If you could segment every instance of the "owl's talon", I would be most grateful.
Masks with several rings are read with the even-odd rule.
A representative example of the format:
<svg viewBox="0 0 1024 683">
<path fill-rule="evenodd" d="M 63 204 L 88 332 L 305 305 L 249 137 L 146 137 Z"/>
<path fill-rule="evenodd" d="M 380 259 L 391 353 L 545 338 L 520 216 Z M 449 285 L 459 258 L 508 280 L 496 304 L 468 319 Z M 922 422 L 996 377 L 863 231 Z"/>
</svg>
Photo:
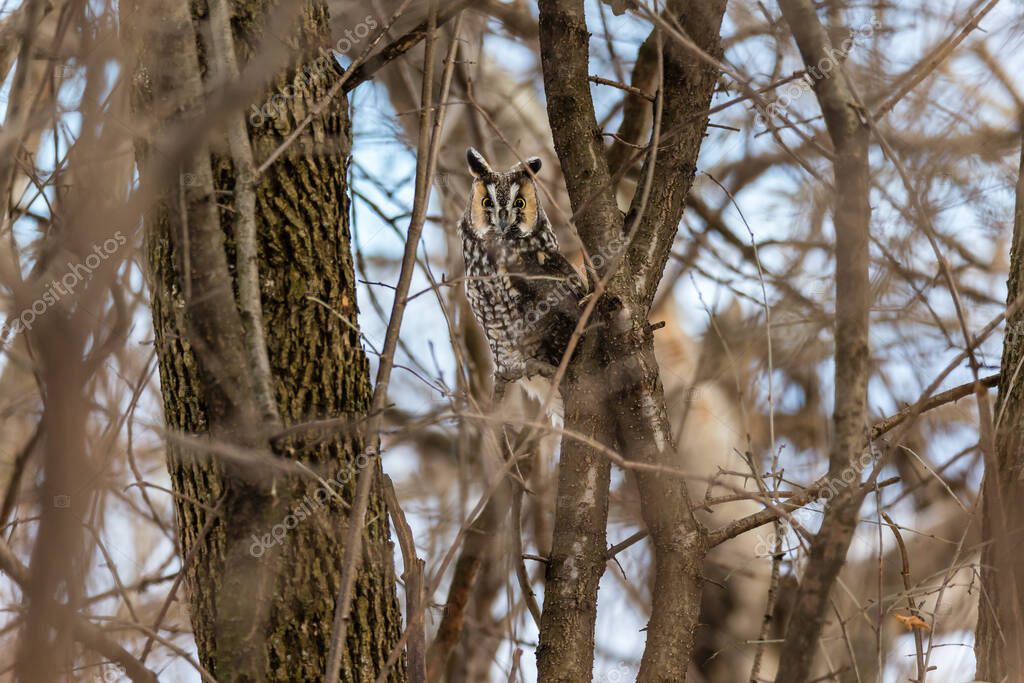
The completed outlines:
<svg viewBox="0 0 1024 683">
<path fill-rule="evenodd" d="M 525 376 L 530 377 L 536 375 L 540 375 L 548 379 L 554 376 L 557 372 L 557 367 L 549 363 L 539 360 L 531 359 L 526 361 L 526 369 Z"/>
<path fill-rule="evenodd" d="M 525 374 L 521 371 L 503 370 L 501 371 L 495 371 L 495 380 L 501 382 L 508 384 L 514 383 L 522 378 Z"/>
</svg>

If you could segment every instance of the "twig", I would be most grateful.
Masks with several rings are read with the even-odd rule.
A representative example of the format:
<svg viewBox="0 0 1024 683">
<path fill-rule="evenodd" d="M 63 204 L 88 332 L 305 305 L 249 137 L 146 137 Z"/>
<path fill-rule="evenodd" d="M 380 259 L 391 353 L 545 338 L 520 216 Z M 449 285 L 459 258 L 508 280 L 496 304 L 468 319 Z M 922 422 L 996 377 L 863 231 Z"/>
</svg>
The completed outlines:
<svg viewBox="0 0 1024 683">
<path fill-rule="evenodd" d="M 7 524 L 7 520 L 17 503 L 18 492 L 23 474 L 29 458 L 37 445 L 43 430 L 43 424 L 41 420 L 35 425 L 32 435 L 15 456 L 11 468 L 10 478 L 8 482 L 0 511 L 0 528 Z"/>
<path fill-rule="evenodd" d="M 981 378 L 978 383 L 973 381 L 963 384 L 927 398 L 921 402 L 874 423 L 870 430 L 871 439 L 877 438 L 901 424 L 909 418 L 917 417 L 921 414 L 976 393 L 977 384 L 987 388 L 996 388 L 999 383 L 999 373 Z"/>
<path fill-rule="evenodd" d="M 655 97 L 645 92 L 639 88 L 619 82 L 593 75 L 588 76 L 588 81 L 598 84 L 605 85 L 617 88 L 634 95 L 645 99 L 651 102 L 655 102 Z"/>
<path fill-rule="evenodd" d="M 382 349 L 371 406 L 371 416 L 367 423 L 364 441 L 370 462 L 360 471 L 348 526 L 340 590 L 336 603 L 332 631 L 333 635 L 325 672 L 325 683 L 334 683 L 340 671 L 342 647 L 346 640 L 349 614 L 361 552 L 362 532 L 372 486 L 378 466 L 381 415 L 387 399 L 387 390 L 416 259 L 416 254 L 424 225 L 441 138 L 440 130 L 444 121 L 455 59 L 458 49 L 458 24 L 453 36 L 449 62 L 443 75 L 439 103 L 431 130 L 431 113 L 433 90 L 433 66 L 438 12 L 436 3 L 431 3 L 425 49 L 416 181 L 413 210 L 391 313 Z"/>
<path fill-rule="evenodd" d="M 177 591 L 184 580 L 188 571 L 199 552 L 204 545 L 207 536 L 221 513 L 225 499 L 223 496 L 214 509 L 208 512 L 206 521 L 182 561 L 181 566 L 154 622 L 151 630 L 152 634 L 157 634 L 175 598 Z M 144 664 L 154 644 L 154 636 L 150 635 L 143 649 L 140 661 Z"/>
<path fill-rule="evenodd" d="M 912 592 L 910 577 L 909 555 L 903 538 L 898 527 L 887 513 L 882 510 L 881 515 L 891 530 L 899 547 L 902 563 L 901 575 L 906 593 L 909 611 L 911 616 L 921 619 Z M 917 665 L 917 683 L 921 683 L 924 679 L 926 667 L 923 646 L 923 640 L 920 629 L 915 625 L 911 625 L 914 636 Z"/>
<path fill-rule="evenodd" d="M 948 38 L 941 44 L 927 57 L 910 69 L 909 76 L 905 76 L 899 89 L 877 107 L 871 114 L 876 117 L 881 117 L 889 113 L 895 105 L 940 65 L 967 36 L 977 28 L 982 18 L 986 15 L 998 4 L 1000 0 L 991 0 L 976 14 L 972 16 L 957 35 Z"/>
<path fill-rule="evenodd" d="M 408 676 L 411 683 L 423 683 L 426 675 L 425 658 L 425 636 L 423 619 L 425 594 L 424 589 L 424 569 L 425 563 L 417 554 L 412 530 L 402 509 L 390 477 L 385 474 L 382 481 L 382 488 L 402 554 L 404 570 L 402 578 L 405 586 L 407 623 L 406 627 L 410 634 L 406 646 Z"/>
</svg>

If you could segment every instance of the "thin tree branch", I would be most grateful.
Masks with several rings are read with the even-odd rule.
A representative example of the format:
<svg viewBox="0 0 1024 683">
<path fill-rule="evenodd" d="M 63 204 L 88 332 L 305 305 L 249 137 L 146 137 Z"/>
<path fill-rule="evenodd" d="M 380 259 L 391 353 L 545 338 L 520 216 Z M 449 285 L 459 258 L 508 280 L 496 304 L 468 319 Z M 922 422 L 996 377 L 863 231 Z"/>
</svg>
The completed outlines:
<svg viewBox="0 0 1024 683">
<path fill-rule="evenodd" d="M 340 592 L 336 602 L 331 645 L 328 658 L 326 681 L 334 681 L 337 677 L 341 662 L 341 649 L 346 640 L 350 609 L 361 552 L 362 534 L 372 486 L 378 467 L 381 416 L 387 400 L 387 391 L 412 277 L 416 264 L 416 254 L 424 225 L 441 139 L 441 129 L 444 123 L 455 60 L 458 53 L 458 38 L 461 22 L 457 20 L 442 80 L 440 95 L 432 125 L 433 67 L 438 11 L 436 3 L 432 1 L 425 49 L 414 204 L 398 281 L 395 291 L 392 309 L 382 349 L 364 441 L 370 462 L 360 472 L 349 518 Z"/>
<path fill-rule="evenodd" d="M 404 570 L 403 577 L 406 599 L 407 629 L 409 633 L 406 646 L 407 670 L 410 683 L 422 683 L 426 680 L 424 616 L 425 585 L 424 570 L 425 562 L 418 557 L 412 530 L 402 509 L 390 477 L 384 474 L 382 484 L 383 492 L 402 553 Z"/>
</svg>

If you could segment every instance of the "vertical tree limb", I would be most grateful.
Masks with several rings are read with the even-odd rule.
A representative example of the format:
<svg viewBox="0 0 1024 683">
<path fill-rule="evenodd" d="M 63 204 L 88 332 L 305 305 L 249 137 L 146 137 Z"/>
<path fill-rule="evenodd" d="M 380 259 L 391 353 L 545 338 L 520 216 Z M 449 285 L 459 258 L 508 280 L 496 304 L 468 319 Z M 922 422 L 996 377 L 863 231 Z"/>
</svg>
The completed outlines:
<svg viewBox="0 0 1024 683">
<path fill-rule="evenodd" d="M 977 664 L 976 679 L 993 681 L 1014 680 L 1024 674 L 1024 555 L 1020 552 L 1024 514 L 1024 359 L 1024 316 L 1018 308 L 1012 313 L 1008 310 L 996 408 L 994 457 L 987 458 L 983 488 L 983 536 L 986 541 L 982 557 L 980 603 L 975 644 Z M 1024 145 L 1022 145 L 1016 189 L 1007 297 L 1008 308 L 1024 293 Z"/>
<path fill-rule="evenodd" d="M 830 42 L 810 0 L 779 0 L 782 13 L 790 27 L 805 64 L 816 71 L 814 87 L 834 149 L 835 198 L 834 203 L 836 286 L 835 356 L 833 436 L 829 457 L 829 480 L 843 483 L 842 474 L 853 468 L 866 440 L 867 416 L 867 385 L 870 374 L 869 331 L 870 294 L 868 249 L 870 228 L 868 141 L 870 132 L 856 105 L 855 99 L 840 65 L 835 63 Z M 826 505 L 821 527 L 813 542 L 780 657 L 777 683 L 803 683 L 809 676 L 825 618 L 830 592 L 841 568 L 854 533 L 864 490 L 842 485 Z M 832 64 L 831 70 L 819 69 L 818 64 Z"/>
<path fill-rule="evenodd" d="M 403 563 L 403 580 L 405 584 L 407 625 L 409 633 L 406 646 L 407 668 L 410 683 L 423 683 L 426 674 L 425 659 L 426 652 L 424 627 L 425 593 L 424 561 L 417 555 L 413 533 L 401 506 L 390 477 L 384 474 L 382 488 L 388 507 L 393 526 L 401 548 Z"/>
<path fill-rule="evenodd" d="M 677 455 L 669 428 L 662 387 L 646 318 L 690 189 L 718 70 L 691 55 L 681 44 L 665 48 L 656 33 L 643 44 L 657 56 L 659 86 L 652 142 L 629 213 L 624 218 L 615 205 L 610 176 L 587 84 L 588 36 L 581 2 L 540 2 L 540 40 L 549 118 L 581 239 L 589 252 L 606 256 L 603 266 L 595 269 L 607 287 L 609 303 L 601 309 L 601 327 L 586 338 L 563 391 L 567 408 L 567 425 L 604 443 L 618 443 L 632 461 L 672 466 Z M 538 663 L 544 678 L 579 681 L 585 655 L 592 654 L 597 581 L 604 566 L 595 566 L 591 580 L 592 543 L 604 542 L 607 474 L 593 453 L 568 440 L 563 444 L 554 544 L 549 563 Z M 684 481 L 642 473 L 637 477 L 643 513 L 656 548 L 655 600 L 639 681 L 682 681 L 692 652 L 701 594 L 700 569 L 705 551 L 703 531 L 693 518 Z M 710 4 L 671 2 L 667 13 L 693 33 L 701 50 L 719 53 L 719 31 L 725 8 L 724 0 Z M 682 128 L 670 145 L 659 144 L 660 123 Z M 615 426 L 608 431 L 602 411 L 606 409 Z M 573 407 L 571 398 L 578 397 L 587 405 Z M 596 346 L 601 354 L 587 353 Z"/>
<path fill-rule="evenodd" d="M 252 378 L 255 401 L 265 427 L 272 431 L 281 426 L 264 333 L 256 229 L 256 170 L 243 111 L 237 110 L 228 115 L 227 128 L 228 145 L 234 163 L 235 181 L 234 199 L 237 218 L 235 225 L 236 267 L 238 291 L 238 303 L 243 331 L 244 348 Z M 238 81 L 239 71 L 235 47 L 231 31 L 231 11 L 227 0 L 212 0 L 209 4 L 214 58 L 218 74 L 225 85 Z"/>
<path fill-rule="evenodd" d="M 586 250 L 592 254 L 600 253 L 603 246 L 612 243 L 621 233 L 622 220 L 613 192 L 607 191 L 612 185 L 607 159 L 590 92 L 589 75 L 589 36 L 582 0 L 541 0 L 539 24 L 541 59 L 548 112 L 556 149 L 569 195 L 577 231 Z M 603 269 L 598 269 L 598 275 L 604 275 Z"/>
<path fill-rule="evenodd" d="M 184 279 L 184 290 L 192 295 L 185 303 L 184 315 L 188 338 L 206 380 L 203 384 L 211 435 L 244 449 L 265 449 L 266 441 L 260 438 L 260 409 L 254 384 L 255 370 L 249 363 L 245 333 L 236 303 L 215 194 L 209 147 L 201 140 L 185 168 L 184 212 L 181 231 L 173 233 Z M 258 558 L 248 551 L 251 537 L 273 524 L 275 513 L 257 472 L 242 463 L 226 467 L 227 496 L 225 506 L 226 559 L 220 579 L 223 588 L 217 593 L 215 636 L 212 658 L 218 676 L 229 670 L 235 675 L 261 681 L 264 677 L 265 629 L 270 610 L 271 585 L 275 579 L 274 551 Z M 179 0 L 164 0 L 161 9 L 167 19 L 160 32 L 147 36 L 155 49 L 162 52 L 150 70 L 166 72 L 157 92 L 162 98 L 177 98 L 183 110 L 176 122 L 186 127 L 201 111 L 204 91 L 189 3 Z M 151 163 L 164 157 L 158 149 Z M 249 600 L 237 600 L 240 594 L 250 594 Z"/>
<path fill-rule="evenodd" d="M 540 681 L 583 682 L 591 681 L 594 658 L 594 640 L 598 587 L 605 565 L 610 463 L 604 454 L 576 439 L 563 439 L 557 478 L 557 493 L 552 544 L 546 567 L 544 596 L 537 661 Z M 608 394 L 593 385 L 600 383 L 597 377 L 578 378 L 571 372 L 562 388 L 567 426 L 603 443 L 614 443 L 613 418 L 607 408 Z"/>
<path fill-rule="evenodd" d="M 641 336 L 642 342 L 627 345 L 617 364 L 625 386 L 617 401 L 625 408 L 615 411 L 619 442 L 631 461 L 681 468 L 672 435 L 652 337 L 646 330 L 648 312 L 661 279 L 695 174 L 696 164 L 708 121 L 707 113 L 718 76 L 712 60 L 702 59 L 670 36 L 660 35 L 658 66 L 659 93 L 650 152 L 640 172 L 641 181 L 627 215 L 628 245 L 622 269 L 629 274 L 630 290 L 619 292 L 631 314 L 632 337 Z M 685 481 L 638 471 L 637 480 L 644 519 L 655 550 L 654 600 L 638 682 L 667 682 L 684 680 L 693 652 L 701 602 L 703 561 L 708 548 L 705 530 L 696 522 Z M 717 58 L 720 54 L 720 30 L 726 7 L 725 0 L 693 4 L 677 0 L 669 2 L 664 15 L 683 30 L 700 52 Z M 662 128 L 676 132 L 670 142 L 660 142 Z"/>
<path fill-rule="evenodd" d="M 267 452 L 267 440 L 248 367 L 244 328 L 236 305 L 227 244 L 234 245 L 235 206 L 219 211 L 213 192 L 238 189 L 251 180 L 228 159 L 195 142 L 233 111 L 230 103 L 214 112 L 198 74 L 216 74 L 216 47 L 203 42 L 210 34 L 196 31 L 206 18 L 206 6 L 166 0 L 158 13 L 124 4 L 142 28 L 140 69 L 133 82 L 136 112 L 151 115 L 154 134 L 139 150 L 142 186 L 157 199 L 148 220 L 147 250 L 165 417 L 171 434 L 195 434 L 220 440 L 243 455 Z M 268 473 L 210 457 L 200 437 L 187 446 L 170 439 L 168 465 L 175 490 L 180 550 L 187 554 L 199 541 L 208 512 L 201 503 L 227 494 L 223 514 L 211 529 L 186 576 L 193 629 L 202 663 L 217 676 L 251 680 L 322 679 L 345 549 L 344 530 L 329 520 L 341 518 L 355 488 L 344 475 L 355 472 L 362 443 L 358 435 L 346 433 L 275 440 L 280 455 L 314 466 L 322 480 Z M 355 331 L 311 300 L 325 300 L 349 319 L 356 316 L 355 281 L 351 260 L 346 176 L 352 132 L 345 107 L 314 114 L 314 122 L 282 150 L 282 129 L 266 125 L 247 132 L 253 158 L 281 150 L 260 176 L 254 211 L 261 270 L 272 287 L 263 289 L 262 315 L 275 334 L 265 346 L 279 394 L 278 411 L 288 424 L 367 412 L 370 390 L 368 366 Z M 357 571 L 354 592 L 363 607 L 343 648 L 343 678 L 361 678 L 380 667 L 401 629 L 383 499 L 377 491 L 367 500 L 374 517 L 362 530 L 371 562 Z M 341 79 L 334 69 L 306 69 L 328 33 L 325 4 L 312 0 L 285 12 L 292 58 L 288 67 L 260 76 L 259 89 L 289 86 L 291 94 L 279 113 L 291 124 L 303 119 Z M 252 67 L 259 62 L 273 16 L 264 4 L 235 0 L 230 24 L 237 58 Z M 168 180 L 145 161 L 161 160 L 161 140 L 193 140 L 192 153 L 179 180 L 185 196 L 180 205 L 167 190 Z M 330 479 L 342 489 L 311 514 L 307 500 Z M 291 558 L 290 572 L 279 571 L 281 556 Z M 312 153 L 328 144 L 337 145 L 329 156 Z M 177 161 L 183 156 L 171 149 L 162 161 Z M 404 678 L 404 665 L 393 670 L 391 680 Z M 311 653 L 298 659 L 291 652 Z"/>
<path fill-rule="evenodd" d="M 696 164 L 708 122 L 707 113 L 719 74 L 713 65 L 721 56 L 720 33 L 727 2 L 723 0 L 696 3 L 671 0 L 666 8 L 665 21 L 674 23 L 701 53 L 714 59 L 700 59 L 693 51 L 670 34 L 663 38 L 663 85 L 664 111 L 662 128 L 672 132 L 671 140 L 665 139 L 656 155 L 648 156 L 639 174 L 642 179 L 651 170 L 647 167 L 653 163 L 653 179 L 647 199 L 638 191 L 633 198 L 627 219 L 640 218 L 626 256 L 633 286 L 639 293 L 636 327 L 641 315 L 644 323 L 664 271 L 696 170 Z"/>
<path fill-rule="evenodd" d="M 577 441 L 564 438 L 559 465 L 554 530 L 547 566 L 544 600 L 537 657 L 541 681 L 589 682 L 592 673 L 598 585 L 605 566 L 606 534 L 610 465 L 605 455 Z M 539 31 L 543 77 L 553 137 L 574 214 L 575 225 L 586 252 L 597 255 L 621 236 L 622 219 L 615 200 L 607 159 L 590 92 L 589 77 L 589 37 L 582 0 L 540 0 Z M 561 388 L 564 401 L 566 427 L 611 447 L 615 441 L 612 416 L 607 407 L 609 394 L 600 382 L 596 339 L 592 335 L 584 340 Z M 615 261 L 608 258 L 595 275 L 603 279 Z"/>
</svg>

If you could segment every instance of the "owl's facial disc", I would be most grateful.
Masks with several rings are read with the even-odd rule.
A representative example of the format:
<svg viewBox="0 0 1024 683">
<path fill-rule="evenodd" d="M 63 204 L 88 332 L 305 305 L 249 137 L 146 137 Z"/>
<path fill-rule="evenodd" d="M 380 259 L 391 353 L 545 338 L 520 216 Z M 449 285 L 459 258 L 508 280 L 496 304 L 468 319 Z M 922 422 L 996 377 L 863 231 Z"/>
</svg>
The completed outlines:
<svg viewBox="0 0 1024 683">
<path fill-rule="evenodd" d="M 474 233 L 479 239 L 490 235 L 512 239 L 517 239 L 530 235 L 537 229 L 539 210 L 533 175 L 540 169 L 540 159 L 532 158 L 507 171 L 494 172 L 480 154 L 471 148 L 467 153 L 470 169 L 474 177 L 471 200 L 471 225 Z"/>
</svg>

